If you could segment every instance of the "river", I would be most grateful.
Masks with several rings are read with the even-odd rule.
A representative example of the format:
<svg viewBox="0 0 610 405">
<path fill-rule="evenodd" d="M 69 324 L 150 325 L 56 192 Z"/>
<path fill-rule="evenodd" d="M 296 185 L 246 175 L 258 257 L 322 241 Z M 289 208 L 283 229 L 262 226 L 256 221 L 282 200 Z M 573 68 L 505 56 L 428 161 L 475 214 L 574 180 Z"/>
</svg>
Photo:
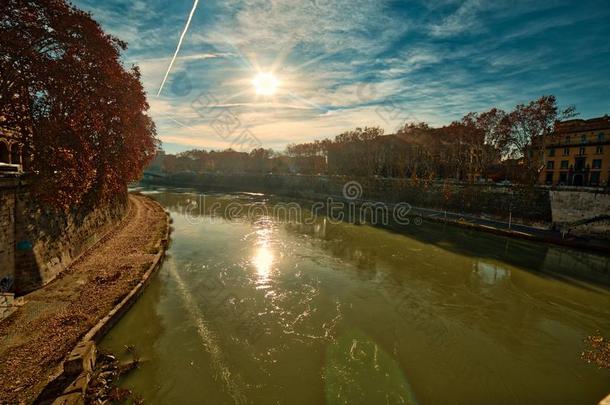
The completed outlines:
<svg viewBox="0 0 610 405">
<path fill-rule="evenodd" d="M 323 216 L 301 224 L 275 215 L 215 215 L 201 207 L 202 201 L 189 191 L 154 191 L 146 193 L 164 205 L 172 214 L 174 231 L 167 259 L 139 301 L 102 342 L 102 348 L 124 356 L 125 345 L 134 345 L 142 360 L 139 368 L 119 381 L 152 404 L 423 404 L 544 403 L 595 404 L 610 392 L 610 371 L 581 361 L 585 338 L 600 331 L 610 333 L 610 294 L 607 289 L 578 281 L 571 276 L 580 273 L 606 282 L 610 277 L 610 261 L 608 257 L 431 223 L 407 226 L 403 232 L 333 221 Z M 205 204 L 270 207 L 279 201 L 269 196 L 246 194 L 219 194 L 206 196 Z"/>
</svg>

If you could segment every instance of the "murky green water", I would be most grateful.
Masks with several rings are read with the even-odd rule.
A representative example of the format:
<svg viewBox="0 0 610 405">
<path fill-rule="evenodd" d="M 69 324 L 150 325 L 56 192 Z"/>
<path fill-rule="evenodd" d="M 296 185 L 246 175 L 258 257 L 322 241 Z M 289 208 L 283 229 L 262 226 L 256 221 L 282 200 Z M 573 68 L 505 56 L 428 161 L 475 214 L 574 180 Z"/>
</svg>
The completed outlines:
<svg viewBox="0 0 610 405">
<path fill-rule="evenodd" d="M 191 194 L 162 192 L 150 195 L 171 210 L 175 228 L 169 258 L 141 299 L 105 339 L 103 347 L 122 354 L 126 344 L 135 345 L 143 360 L 141 367 L 120 382 L 155 404 L 446 404 L 520 403 L 595 404 L 610 391 L 610 370 L 601 370 L 580 360 L 584 337 L 599 330 L 610 335 L 610 293 L 554 275 L 581 273 L 601 279 L 610 277 L 610 260 L 601 256 L 513 240 L 431 223 L 408 227 L 406 235 L 367 226 L 333 224 L 323 217 L 308 225 L 291 224 L 268 217 L 230 221 L 217 217 L 185 215 L 183 207 L 194 198 Z M 222 195 L 209 199 L 206 203 L 270 203 L 264 196 Z"/>
</svg>

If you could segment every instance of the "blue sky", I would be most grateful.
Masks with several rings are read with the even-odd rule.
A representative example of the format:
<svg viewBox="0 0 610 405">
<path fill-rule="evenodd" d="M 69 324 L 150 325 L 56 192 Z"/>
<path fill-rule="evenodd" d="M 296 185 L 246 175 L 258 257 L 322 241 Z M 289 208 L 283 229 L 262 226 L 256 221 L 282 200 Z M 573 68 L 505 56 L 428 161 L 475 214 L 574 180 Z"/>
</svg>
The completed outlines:
<svg viewBox="0 0 610 405">
<path fill-rule="evenodd" d="M 574 104 L 584 118 L 610 113 L 610 3 L 606 0 L 555 1 L 451 0 L 430 1 L 368 0 L 200 0 L 177 58 L 161 94 L 156 96 L 194 2 L 190 0 L 75 0 L 76 6 L 91 12 L 107 31 L 130 43 L 124 62 L 140 66 L 159 135 L 169 153 L 195 148 L 218 149 L 260 146 L 282 150 L 287 144 L 331 137 L 353 127 L 379 125 L 389 134 L 406 121 L 425 121 L 435 125 L 447 124 L 470 111 L 483 111 L 495 106 L 507 109 L 545 94 L 556 94 L 561 105 Z M 260 72 L 273 72 L 280 84 L 274 96 L 258 96 L 251 80 Z"/>
</svg>

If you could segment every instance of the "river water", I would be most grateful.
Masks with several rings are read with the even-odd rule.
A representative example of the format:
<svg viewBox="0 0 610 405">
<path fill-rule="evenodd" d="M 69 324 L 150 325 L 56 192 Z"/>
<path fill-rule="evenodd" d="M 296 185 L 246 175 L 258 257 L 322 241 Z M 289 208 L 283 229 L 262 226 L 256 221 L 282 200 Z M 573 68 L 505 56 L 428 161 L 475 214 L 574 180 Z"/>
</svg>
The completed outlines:
<svg viewBox="0 0 610 405">
<path fill-rule="evenodd" d="M 148 193 L 170 211 L 174 220 L 171 246 L 165 263 L 139 301 L 102 342 L 102 347 L 125 357 L 125 345 L 134 345 L 142 360 L 140 368 L 119 381 L 153 404 L 454 404 L 520 403 L 595 404 L 610 392 L 610 371 L 586 363 L 580 358 L 585 346 L 583 339 L 599 331 L 610 333 L 610 295 L 607 290 L 574 280 L 570 275 L 579 274 L 607 281 L 610 274 L 610 263 L 607 257 L 540 244 L 525 242 L 428 222 L 409 226 L 401 233 L 369 226 L 334 222 L 322 216 L 303 225 L 275 215 L 220 216 L 201 208 L 203 202 L 190 192 L 158 191 Z M 204 204 L 273 206 L 277 202 L 273 197 L 241 194 L 207 196 Z"/>
</svg>

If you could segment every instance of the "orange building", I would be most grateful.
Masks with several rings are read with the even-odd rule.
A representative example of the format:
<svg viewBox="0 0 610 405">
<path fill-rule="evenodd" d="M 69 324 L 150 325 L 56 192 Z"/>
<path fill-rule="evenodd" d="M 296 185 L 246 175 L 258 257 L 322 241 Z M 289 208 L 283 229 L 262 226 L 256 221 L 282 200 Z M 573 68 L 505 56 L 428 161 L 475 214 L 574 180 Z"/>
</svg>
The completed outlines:
<svg viewBox="0 0 610 405">
<path fill-rule="evenodd" d="M 554 134 L 546 138 L 544 142 L 544 161 L 545 167 L 540 176 L 540 183 L 550 185 L 583 186 L 610 186 L 610 118 L 606 116 L 587 120 L 577 119 L 560 122 L 556 125 Z"/>
</svg>

